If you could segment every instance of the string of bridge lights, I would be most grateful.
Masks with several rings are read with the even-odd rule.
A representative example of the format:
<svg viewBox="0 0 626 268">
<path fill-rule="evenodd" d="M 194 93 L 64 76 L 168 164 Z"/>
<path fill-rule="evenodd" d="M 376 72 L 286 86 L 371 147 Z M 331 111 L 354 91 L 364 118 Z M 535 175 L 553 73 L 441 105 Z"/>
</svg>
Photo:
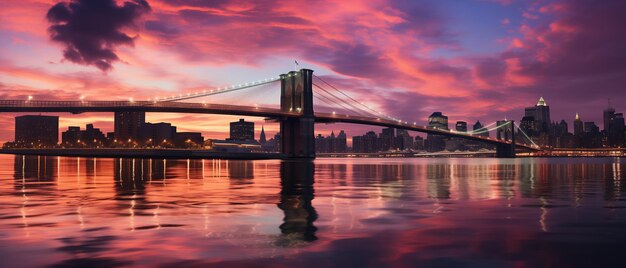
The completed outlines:
<svg viewBox="0 0 626 268">
<path fill-rule="evenodd" d="M 319 77 L 314 75 L 315 77 L 346 97 L 350 100 L 359 105 L 364 107 L 372 112 L 365 111 L 364 109 L 356 107 L 345 100 L 340 98 L 329 92 L 328 92 L 319 85 L 314 85 L 326 92 L 333 97 L 363 112 L 374 115 L 379 121 L 381 117 L 400 123 L 408 124 L 408 122 L 392 116 L 388 115 L 369 106 L 362 102 L 356 100 L 350 96 Z M 495 127 L 491 127 L 498 122 L 493 122 L 485 126 L 478 130 L 469 131 L 463 134 L 472 135 L 479 134 L 489 132 L 503 127 L 508 125 L 513 121 L 508 121 L 504 124 Z M 528 138 L 535 147 L 539 147 L 528 136 L 521 128 L 515 124 L 515 125 L 526 138 Z M 338 103 L 342 108 L 346 109 L 346 107 Z M 417 123 L 413 121 L 413 125 L 417 126 Z M 454 129 L 449 132 L 453 132 L 458 133 Z M 333 111 L 332 114 L 334 115 L 337 113 Z M 325 97 L 322 94 L 318 94 L 323 97 Z M 324 98 L 328 99 L 328 97 Z"/>
<path fill-rule="evenodd" d="M 514 124 L 527 139 L 532 143 L 533 147 L 537 148 L 541 147 L 535 143 L 523 130 L 519 125 L 516 124 L 518 123 L 514 123 Z"/>
<path fill-rule="evenodd" d="M 202 97 L 224 93 L 229 92 L 235 91 L 248 88 L 267 84 L 278 81 L 282 78 L 280 77 L 273 77 L 251 82 L 236 84 L 224 87 L 219 87 L 215 89 L 207 90 L 206 89 L 200 92 L 189 93 L 185 94 L 173 95 L 169 97 L 157 97 L 153 99 L 148 99 L 154 103 L 163 102 L 167 102 L 183 100 Z M 131 103 L 133 98 L 130 98 Z"/>
</svg>

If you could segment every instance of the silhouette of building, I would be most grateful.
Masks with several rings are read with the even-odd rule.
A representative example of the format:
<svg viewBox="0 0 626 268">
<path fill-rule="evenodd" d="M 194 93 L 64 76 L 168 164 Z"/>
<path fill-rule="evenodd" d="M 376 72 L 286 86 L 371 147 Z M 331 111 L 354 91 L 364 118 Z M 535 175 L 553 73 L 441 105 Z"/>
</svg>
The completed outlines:
<svg viewBox="0 0 626 268">
<path fill-rule="evenodd" d="M 254 122 L 247 122 L 243 120 L 245 119 L 239 119 L 239 121 L 233 122 L 230 123 L 230 136 L 229 140 L 246 141 L 254 141 Z"/>
<path fill-rule="evenodd" d="M 174 136 L 173 141 L 175 146 L 181 148 L 195 148 L 202 147 L 204 143 L 204 138 L 201 134 L 200 132 L 176 132 Z"/>
<path fill-rule="evenodd" d="M 414 149 L 414 141 L 413 137 L 410 136 L 407 130 L 399 129 L 398 128 L 396 137 L 394 139 L 394 149 L 403 151 L 405 150 Z"/>
<path fill-rule="evenodd" d="M 15 142 L 17 147 L 48 147 L 55 146 L 58 142 L 58 136 L 59 116 L 28 115 L 15 117 Z"/>
<path fill-rule="evenodd" d="M 525 115 L 522 119 L 520 128 L 532 139 L 537 143 L 541 145 L 549 145 L 550 141 L 551 128 L 552 124 L 550 117 L 550 111 L 549 107 L 543 97 L 540 98 L 535 106 L 525 108 Z"/>
<path fill-rule="evenodd" d="M 335 152 L 339 153 L 343 153 L 347 152 L 347 136 L 344 130 L 340 130 L 340 132 L 337 136 L 335 142 L 336 143 L 335 148 Z"/>
<path fill-rule="evenodd" d="M 316 137 L 315 144 L 316 148 L 316 152 L 323 153 L 343 153 L 347 151 L 347 143 L 345 131 L 341 130 L 339 135 L 335 136 L 334 131 L 328 137 L 324 137 L 320 134 Z"/>
<path fill-rule="evenodd" d="M 484 127 L 482 123 L 478 120 L 473 126 L 473 131 L 475 136 L 489 137 L 489 131 L 485 128 Z"/>
<path fill-rule="evenodd" d="M 70 126 L 66 132 L 62 132 L 62 145 L 65 147 L 102 147 L 106 145 L 107 140 L 105 136 L 102 131 L 98 128 L 94 128 L 92 124 L 87 124 L 85 130 L 81 130 L 80 127 L 74 126 Z"/>
<path fill-rule="evenodd" d="M 389 150 L 394 148 L 395 130 L 394 128 L 383 128 L 380 137 L 381 150 L 384 151 L 389 151 Z"/>
<path fill-rule="evenodd" d="M 431 128 L 443 130 L 449 130 L 448 125 L 448 117 L 444 115 L 440 112 L 434 112 L 429 116 L 428 121 L 428 127 Z"/>
<path fill-rule="evenodd" d="M 264 126 L 262 126 L 262 128 L 259 139 L 259 144 L 263 145 L 267 143 L 266 136 L 264 129 Z"/>
<path fill-rule="evenodd" d="M 425 143 L 426 150 L 431 152 L 444 150 L 446 146 L 446 140 L 447 140 L 445 136 L 432 134 L 428 134 Z M 445 130 L 449 130 L 448 125 L 448 117 L 444 115 L 440 112 L 434 112 L 429 116 L 428 121 L 428 128 L 435 129 Z"/>
<path fill-rule="evenodd" d="M 584 128 L 583 123 L 578 113 L 576 113 L 576 114 L 573 126 L 574 126 L 574 135 L 578 137 L 582 136 L 584 132 Z"/>
<path fill-rule="evenodd" d="M 456 124 L 456 128 L 455 126 L 456 131 L 461 132 L 467 132 L 467 122 L 463 121 L 457 121 Z"/>
<path fill-rule="evenodd" d="M 174 146 L 174 138 L 176 134 L 177 128 L 169 123 L 161 122 L 159 123 L 145 123 L 142 132 L 142 139 L 141 143 L 145 144 L 147 146 L 170 147 Z"/>
<path fill-rule="evenodd" d="M 368 131 L 365 135 L 361 136 L 353 136 L 353 152 L 358 153 L 374 153 L 380 151 L 380 144 L 379 139 L 374 131 Z"/>
<path fill-rule="evenodd" d="M 127 140 L 136 141 L 142 138 L 142 131 L 144 127 L 145 121 L 145 112 L 129 111 L 125 111 L 121 112 L 114 112 L 114 129 L 115 137 L 118 141 L 122 141 Z"/>
<path fill-rule="evenodd" d="M 585 132 L 584 137 L 582 141 L 582 147 L 589 148 L 598 148 L 602 146 L 602 136 L 600 132 L 599 127 L 594 123 L 596 122 L 584 122 L 584 130 Z"/>
<path fill-rule="evenodd" d="M 621 113 L 616 113 L 615 110 L 611 105 L 609 100 L 609 106 L 605 109 L 603 113 L 604 128 L 603 135 L 604 133 L 605 145 L 607 147 L 620 147 L 624 145 L 624 130 L 625 130 L 623 114 Z"/>
</svg>

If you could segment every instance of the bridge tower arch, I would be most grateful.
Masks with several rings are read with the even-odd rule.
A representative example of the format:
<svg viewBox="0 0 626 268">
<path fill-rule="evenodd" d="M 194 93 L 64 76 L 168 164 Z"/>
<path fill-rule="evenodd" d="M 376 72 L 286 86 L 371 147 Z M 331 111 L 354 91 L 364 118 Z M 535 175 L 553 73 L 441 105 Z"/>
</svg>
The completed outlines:
<svg viewBox="0 0 626 268">
<path fill-rule="evenodd" d="M 510 142 L 510 144 L 498 144 L 496 147 L 496 158 L 513 158 L 516 156 L 515 151 L 516 150 L 515 143 L 516 142 L 515 135 L 515 125 L 513 120 L 503 120 L 501 121 L 497 121 L 497 139 L 505 141 Z"/>
<path fill-rule="evenodd" d="M 288 158 L 306 158 L 310 159 L 315 158 L 315 147 L 314 126 L 315 120 L 313 106 L 313 95 L 312 86 L 313 70 L 307 69 L 301 69 L 298 71 L 292 71 L 286 74 L 281 74 L 281 102 L 280 104 L 282 112 L 297 114 L 300 116 L 294 117 L 285 117 L 280 120 L 281 146 L 281 153 L 285 154 Z"/>
</svg>

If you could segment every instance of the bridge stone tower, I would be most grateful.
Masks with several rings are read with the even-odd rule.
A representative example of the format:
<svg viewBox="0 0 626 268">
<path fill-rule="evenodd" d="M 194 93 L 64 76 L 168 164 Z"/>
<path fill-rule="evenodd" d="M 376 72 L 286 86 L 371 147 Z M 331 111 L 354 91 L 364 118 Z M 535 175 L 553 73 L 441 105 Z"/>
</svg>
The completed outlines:
<svg viewBox="0 0 626 268">
<path fill-rule="evenodd" d="M 298 71 L 292 71 L 286 74 L 281 74 L 281 112 L 299 114 L 299 117 L 288 117 L 281 119 L 280 126 L 281 137 L 282 141 L 281 146 L 281 153 L 286 154 L 288 158 L 315 158 L 314 116 L 313 105 L 313 95 L 312 86 L 313 70 L 307 69 L 301 69 Z"/>
<path fill-rule="evenodd" d="M 514 120 L 503 120 L 501 121 L 497 121 L 497 139 L 511 142 L 511 144 L 498 144 L 496 147 L 496 158 L 513 158 L 516 156 L 515 151 L 516 150 L 515 143 L 515 135 Z"/>
</svg>

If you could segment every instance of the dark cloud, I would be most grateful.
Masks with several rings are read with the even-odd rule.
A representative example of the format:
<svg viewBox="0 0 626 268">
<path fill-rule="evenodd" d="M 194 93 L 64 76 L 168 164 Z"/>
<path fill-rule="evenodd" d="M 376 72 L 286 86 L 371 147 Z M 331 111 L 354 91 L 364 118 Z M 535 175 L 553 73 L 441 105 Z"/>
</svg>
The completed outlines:
<svg viewBox="0 0 626 268">
<path fill-rule="evenodd" d="M 150 12 L 150 5 L 144 0 L 134 0 L 125 2 L 119 7 L 114 0 L 74 0 L 70 2 L 60 2 L 49 9 L 46 18 L 52 24 L 48 29 L 51 39 L 65 45 L 64 58 L 75 63 L 95 66 L 104 72 L 112 69 L 112 63 L 119 60 L 115 52 L 116 45 L 133 45 L 133 38 L 122 31 L 126 28 L 136 27 L 135 21 L 144 14 Z"/>
</svg>

